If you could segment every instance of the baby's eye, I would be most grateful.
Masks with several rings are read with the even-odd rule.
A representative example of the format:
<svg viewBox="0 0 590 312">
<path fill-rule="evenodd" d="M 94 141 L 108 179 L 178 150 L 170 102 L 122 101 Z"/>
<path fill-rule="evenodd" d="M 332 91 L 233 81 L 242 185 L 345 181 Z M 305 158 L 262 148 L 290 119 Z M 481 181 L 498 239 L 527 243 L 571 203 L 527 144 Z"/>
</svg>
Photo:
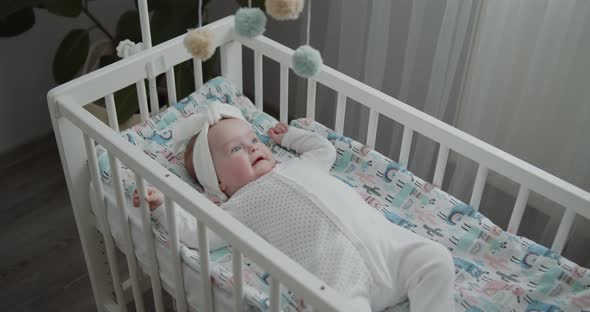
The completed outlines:
<svg viewBox="0 0 590 312">
<path fill-rule="evenodd" d="M 252 143 L 257 143 L 258 142 L 258 138 L 256 137 L 252 139 Z"/>
<path fill-rule="evenodd" d="M 237 152 L 241 150 L 243 148 L 240 146 L 236 146 L 231 149 L 232 154 L 233 152 Z"/>
</svg>

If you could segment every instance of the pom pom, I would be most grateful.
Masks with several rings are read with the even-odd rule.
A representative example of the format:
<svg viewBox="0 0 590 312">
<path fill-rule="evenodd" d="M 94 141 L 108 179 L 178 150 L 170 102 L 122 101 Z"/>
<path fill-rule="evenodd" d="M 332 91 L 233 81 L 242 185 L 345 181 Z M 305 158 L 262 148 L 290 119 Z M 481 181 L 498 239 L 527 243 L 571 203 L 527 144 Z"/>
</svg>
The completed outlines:
<svg viewBox="0 0 590 312">
<path fill-rule="evenodd" d="M 304 0 L 266 0 L 265 2 L 266 12 L 275 19 L 280 20 L 293 20 L 298 18 L 304 7 Z"/>
<path fill-rule="evenodd" d="M 203 61 L 207 60 L 212 56 L 215 51 L 212 44 L 212 36 L 210 32 L 205 30 L 199 29 L 195 29 L 193 30 L 189 30 L 188 34 L 184 37 L 184 44 L 186 48 L 194 57 Z"/>
<path fill-rule="evenodd" d="M 293 61 L 294 65 L 293 69 L 296 74 L 302 77 L 307 78 L 314 76 L 318 73 L 323 63 L 321 56 L 318 50 L 317 50 L 307 45 L 297 48 L 293 56 Z"/>
<path fill-rule="evenodd" d="M 262 34 L 265 32 L 266 21 L 266 17 L 262 10 L 258 8 L 241 8 L 236 12 L 234 20 L 235 26 L 235 31 L 241 36 L 249 38 L 252 38 Z"/>
</svg>

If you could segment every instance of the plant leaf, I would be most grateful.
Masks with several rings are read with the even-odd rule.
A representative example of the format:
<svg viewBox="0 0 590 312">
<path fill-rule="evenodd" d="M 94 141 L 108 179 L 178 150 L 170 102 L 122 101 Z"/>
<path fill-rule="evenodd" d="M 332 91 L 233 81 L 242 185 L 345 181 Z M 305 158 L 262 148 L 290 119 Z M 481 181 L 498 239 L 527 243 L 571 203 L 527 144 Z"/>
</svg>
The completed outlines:
<svg viewBox="0 0 590 312">
<path fill-rule="evenodd" d="M 99 68 L 101 68 L 109 65 L 121 59 L 115 54 L 111 54 L 107 55 L 102 55 L 99 61 Z"/>
<path fill-rule="evenodd" d="M 56 82 L 61 83 L 67 82 L 76 75 L 86 60 L 89 50 L 89 34 L 87 30 L 83 29 L 74 29 L 69 32 L 60 44 L 53 61 L 53 75 Z"/>
<path fill-rule="evenodd" d="M 143 41 L 141 35 L 141 30 L 138 11 L 131 10 L 122 14 L 117 24 L 116 31 L 116 42 L 119 42 L 123 40 L 128 39 L 136 43 Z"/>
<path fill-rule="evenodd" d="M 75 17 L 79 16 L 82 11 L 82 0 L 41 0 L 41 4 L 50 12 L 57 15 L 67 17 Z"/>
<path fill-rule="evenodd" d="M 25 8 L 10 15 L 3 19 L 0 19 L 0 37 L 11 37 L 16 36 L 31 29 L 35 23 L 35 17 L 34 12 L 32 8 Z"/>
<path fill-rule="evenodd" d="M 154 45 L 158 44 L 182 34 L 186 33 L 189 28 L 194 28 L 197 22 L 195 11 L 195 9 L 188 9 L 181 6 L 174 6 L 166 6 L 154 11 L 151 20 L 152 40 Z"/>
<path fill-rule="evenodd" d="M 27 8 L 33 8 L 37 6 L 40 2 L 40 0 L 4 0 L 0 2 L 0 22 L 10 15 Z"/>
</svg>

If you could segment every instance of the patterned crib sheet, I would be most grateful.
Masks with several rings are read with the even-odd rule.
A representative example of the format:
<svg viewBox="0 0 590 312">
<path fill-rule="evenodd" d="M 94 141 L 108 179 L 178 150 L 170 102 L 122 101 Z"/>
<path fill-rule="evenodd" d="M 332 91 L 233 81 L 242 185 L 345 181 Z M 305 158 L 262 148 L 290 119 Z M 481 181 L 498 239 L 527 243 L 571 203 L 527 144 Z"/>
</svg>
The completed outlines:
<svg viewBox="0 0 590 312">
<path fill-rule="evenodd" d="M 337 159 L 331 170 L 332 175 L 347 184 L 391 222 L 445 245 L 453 254 L 456 270 L 455 298 L 458 311 L 581 311 L 590 309 L 590 271 L 525 238 L 507 233 L 472 208 L 427 182 L 415 176 L 400 165 L 366 146 L 339 134 L 320 124 L 307 119 L 292 120 L 291 125 L 318 133 L 329 139 L 337 148 Z M 122 136 L 200 192 L 202 188 L 191 179 L 184 168 L 182 152 L 176 154 L 170 127 L 177 120 L 206 109 L 207 105 L 216 100 L 239 107 L 260 138 L 271 150 L 279 163 L 296 156 L 272 142 L 265 132 L 277 122 L 274 118 L 256 110 L 253 104 L 221 76 L 206 83 L 194 93 L 143 124 L 121 132 Z M 253 262 L 245 257 L 244 274 L 244 286 L 245 301 L 250 311 L 268 311 L 268 275 Z M 212 279 L 217 288 L 231 293 L 233 285 L 231 255 L 230 249 L 226 247 L 211 252 Z M 306 311 L 305 303 L 284 287 L 281 294 L 281 306 L 284 311 Z M 105 150 L 99 147 L 97 151 L 103 182 L 108 185 L 113 183 Z M 124 191 L 129 201 L 135 188 L 134 173 L 122 165 Z M 199 272 L 199 252 L 183 246 L 182 260 Z M 155 235 L 167 245 L 167 233 L 160 225 L 154 224 Z M 387 310 L 392 311 L 409 311 L 408 301 Z M 220 202 L 214 197 L 208 196 L 215 204 Z"/>
<path fill-rule="evenodd" d="M 389 221 L 442 244 L 450 250 L 454 258 L 456 272 L 455 297 L 458 311 L 582 311 L 590 309 L 590 271 L 564 258 L 548 249 L 526 238 L 510 234 L 504 231 L 471 207 L 408 171 L 395 162 L 362 144 L 338 134 L 318 123 L 304 118 L 291 123 L 295 126 L 319 133 L 332 141 L 337 148 L 338 156 L 331 173 L 357 191 L 368 203 L 381 212 Z M 397 306 L 395 311 L 408 311 L 408 303 Z"/>
</svg>

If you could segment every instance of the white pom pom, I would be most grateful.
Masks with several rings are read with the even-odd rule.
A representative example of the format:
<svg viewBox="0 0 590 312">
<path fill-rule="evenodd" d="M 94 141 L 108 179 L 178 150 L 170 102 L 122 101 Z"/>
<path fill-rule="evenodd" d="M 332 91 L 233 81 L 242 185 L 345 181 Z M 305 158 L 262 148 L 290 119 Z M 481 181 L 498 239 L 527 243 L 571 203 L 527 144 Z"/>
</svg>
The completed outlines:
<svg viewBox="0 0 590 312">
<path fill-rule="evenodd" d="M 276 20 L 293 20 L 298 18 L 304 7 L 304 0 L 266 0 L 265 2 L 266 12 Z"/>
<path fill-rule="evenodd" d="M 203 61 L 207 60 L 213 55 L 215 51 L 213 48 L 212 40 L 213 38 L 210 32 L 205 30 L 199 29 L 191 30 L 185 35 L 184 44 L 186 48 L 194 57 Z"/>
</svg>

